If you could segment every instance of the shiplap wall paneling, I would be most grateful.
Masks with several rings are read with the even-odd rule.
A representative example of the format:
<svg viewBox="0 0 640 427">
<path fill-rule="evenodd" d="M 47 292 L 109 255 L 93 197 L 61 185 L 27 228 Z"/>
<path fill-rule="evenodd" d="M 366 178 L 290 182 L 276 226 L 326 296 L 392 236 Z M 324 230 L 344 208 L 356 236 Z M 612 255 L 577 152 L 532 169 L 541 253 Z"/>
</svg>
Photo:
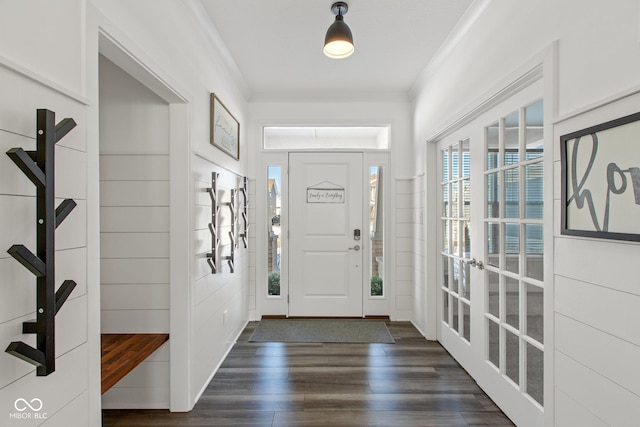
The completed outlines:
<svg viewBox="0 0 640 427">
<path fill-rule="evenodd" d="M 396 235 L 396 247 L 395 260 L 396 264 L 395 279 L 396 316 L 397 320 L 412 320 L 413 313 L 415 261 L 416 253 L 417 231 L 415 226 L 416 198 L 420 196 L 415 190 L 415 184 L 413 179 L 397 179 L 395 185 L 396 213 L 395 217 Z"/>
<path fill-rule="evenodd" d="M 220 239 L 219 254 L 219 267 L 216 274 L 212 274 L 206 260 L 206 254 L 211 249 L 211 235 L 208 228 L 211 217 L 211 199 L 206 190 L 211 184 L 211 172 L 219 172 L 218 185 L 218 201 L 222 204 L 230 201 L 230 189 L 238 189 L 242 184 L 242 177 L 198 155 L 194 155 L 192 163 L 194 200 L 194 250 L 193 269 L 194 273 L 193 296 L 193 308 L 194 346 L 192 350 L 194 371 L 192 384 L 194 395 L 198 396 L 214 373 L 247 321 L 250 270 L 249 265 L 249 252 L 252 241 L 249 241 L 249 248 L 245 249 L 240 238 L 235 252 L 235 270 L 233 274 L 223 257 L 229 255 L 231 242 L 229 236 L 231 216 L 228 206 L 221 206 L 218 222 L 218 232 Z"/>
<path fill-rule="evenodd" d="M 248 301 L 248 320 L 256 320 L 256 295 L 261 291 L 256 282 L 256 241 L 255 237 L 256 223 L 256 179 L 250 179 L 248 189 L 249 207 L 248 260 L 248 269 L 249 278 L 248 282 L 249 290 L 247 295 Z"/>
<path fill-rule="evenodd" d="M 37 377 L 34 366 L 4 352 L 0 353 L 0 411 L 3 421 L 23 425 L 65 425 L 73 410 L 74 423 L 89 424 L 88 405 L 78 406 L 77 402 L 87 399 L 88 375 L 87 342 L 88 338 L 87 313 L 86 184 L 86 106 L 78 100 L 65 96 L 36 79 L 27 78 L 8 67 L 0 67 L 0 90 L 3 95 L 0 104 L 0 279 L 0 344 L 3 350 L 13 341 L 22 341 L 35 347 L 35 335 L 22 334 L 22 323 L 36 318 L 36 287 L 33 275 L 5 251 L 14 244 L 23 244 L 34 252 L 36 247 L 36 208 L 35 187 L 5 154 L 12 147 L 35 150 L 36 122 L 36 110 L 41 107 L 55 111 L 58 121 L 66 117 L 72 117 L 78 125 L 55 146 L 55 183 L 56 205 L 66 198 L 74 199 L 78 205 L 56 231 L 56 277 L 74 280 L 77 285 L 56 317 L 56 371 L 47 377 Z M 36 411 L 29 412 L 33 419 L 11 419 L 11 415 L 17 413 L 15 403 L 20 397 L 29 400 L 39 398 L 43 404 L 38 421 L 34 419 Z"/>
<path fill-rule="evenodd" d="M 640 244 L 635 242 L 569 237 L 560 234 L 560 195 L 561 170 L 559 144 L 556 144 L 554 155 L 554 214 L 555 218 L 554 261 L 554 296 L 555 420 L 557 426 L 582 425 L 635 425 L 640 417 L 640 371 L 636 368 L 640 355 L 640 333 L 636 325 L 640 322 L 640 293 L 637 271 L 634 267 L 640 257 Z M 635 93 L 561 122 L 555 126 L 554 132 L 557 141 L 561 135 L 636 112 L 640 95 Z M 613 195 L 620 198 L 626 195 Z"/>
</svg>

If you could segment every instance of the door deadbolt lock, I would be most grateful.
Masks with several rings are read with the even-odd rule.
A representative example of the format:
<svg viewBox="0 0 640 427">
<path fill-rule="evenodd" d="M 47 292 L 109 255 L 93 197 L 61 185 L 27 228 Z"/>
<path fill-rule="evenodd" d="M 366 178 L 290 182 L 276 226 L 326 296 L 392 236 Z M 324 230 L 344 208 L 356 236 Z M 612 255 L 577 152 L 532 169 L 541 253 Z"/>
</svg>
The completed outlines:
<svg viewBox="0 0 640 427">
<path fill-rule="evenodd" d="M 361 230 L 359 229 L 354 229 L 354 240 L 360 240 L 361 236 Z"/>
</svg>

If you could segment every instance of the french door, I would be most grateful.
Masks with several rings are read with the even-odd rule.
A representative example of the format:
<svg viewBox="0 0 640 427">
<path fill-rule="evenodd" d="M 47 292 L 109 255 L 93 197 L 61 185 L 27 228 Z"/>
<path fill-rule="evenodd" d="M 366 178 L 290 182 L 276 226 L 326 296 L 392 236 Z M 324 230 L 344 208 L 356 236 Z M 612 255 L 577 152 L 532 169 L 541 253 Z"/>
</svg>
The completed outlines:
<svg viewBox="0 0 640 427">
<path fill-rule="evenodd" d="M 543 296 L 544 292 L 543 273 L 543 200 L 544 158 L 542 82 L 538 82 L 521 91 L 439 142 L 440 217 L 438 317 L 438 339 L 510 418 L 519 426 L 543 426 Z"/>
</svg>

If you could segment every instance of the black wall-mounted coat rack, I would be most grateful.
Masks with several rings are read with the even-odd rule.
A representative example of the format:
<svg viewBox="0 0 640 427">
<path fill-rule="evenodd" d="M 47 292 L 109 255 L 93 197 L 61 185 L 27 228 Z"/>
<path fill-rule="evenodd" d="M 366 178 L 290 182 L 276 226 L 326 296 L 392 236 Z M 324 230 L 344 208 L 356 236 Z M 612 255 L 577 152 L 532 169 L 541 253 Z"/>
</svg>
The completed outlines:
<svg viewBox="0 0 640 427">
<path fill-rule="evenodd" d="M 37 120 L 36 151 L 26 151 L 21 148 L 12 148 L 6 153 L 36 187 L 37 250 L 35 254 L 23 245 L 15 244 L 7 252 L 36 276 L 36 319 L 23 323 L 22 334 L 36 334 L 36 348 L 21 341 L 11 342 L 5 351 L 36 366 L 37 376 L 46 376 L 55 371 L 55 316 L 77 284 L 72 280 L 65 280 L 56 292 L 55 287 L 55 230 L 77 205 L 72 199 L 65 199 L 58 207 L 54 209 L 55 197 L 54 162 L 55 144 L 76 126 L 74 119 L 66 118 L 56 125 L 54 112 L 44 109 L 37 109 Z"/>
</svg>

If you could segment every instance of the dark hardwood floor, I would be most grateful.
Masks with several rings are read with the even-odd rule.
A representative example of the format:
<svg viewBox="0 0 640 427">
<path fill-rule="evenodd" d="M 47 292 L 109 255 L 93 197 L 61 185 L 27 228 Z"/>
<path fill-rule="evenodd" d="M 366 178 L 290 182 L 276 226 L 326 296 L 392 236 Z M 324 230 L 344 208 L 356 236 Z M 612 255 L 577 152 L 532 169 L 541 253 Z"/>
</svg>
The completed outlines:
<svg viewBox="0 0 640 427">
<path fill-rule="evenodd" d="M 365 426 L 497 426 L 513 424 L 482 391 L 475 382 L 438 343 L 425 340 L 409 322 L 389 322 L 388 326 L 397 344 L 327 344 L 251 343 L 247 341 L 256 326 L 256 321 L 248 325 L 193 410 L 188 413 L 171 413 L 165 410 L 103 410 L 103 426 Z"/>
</svg>

